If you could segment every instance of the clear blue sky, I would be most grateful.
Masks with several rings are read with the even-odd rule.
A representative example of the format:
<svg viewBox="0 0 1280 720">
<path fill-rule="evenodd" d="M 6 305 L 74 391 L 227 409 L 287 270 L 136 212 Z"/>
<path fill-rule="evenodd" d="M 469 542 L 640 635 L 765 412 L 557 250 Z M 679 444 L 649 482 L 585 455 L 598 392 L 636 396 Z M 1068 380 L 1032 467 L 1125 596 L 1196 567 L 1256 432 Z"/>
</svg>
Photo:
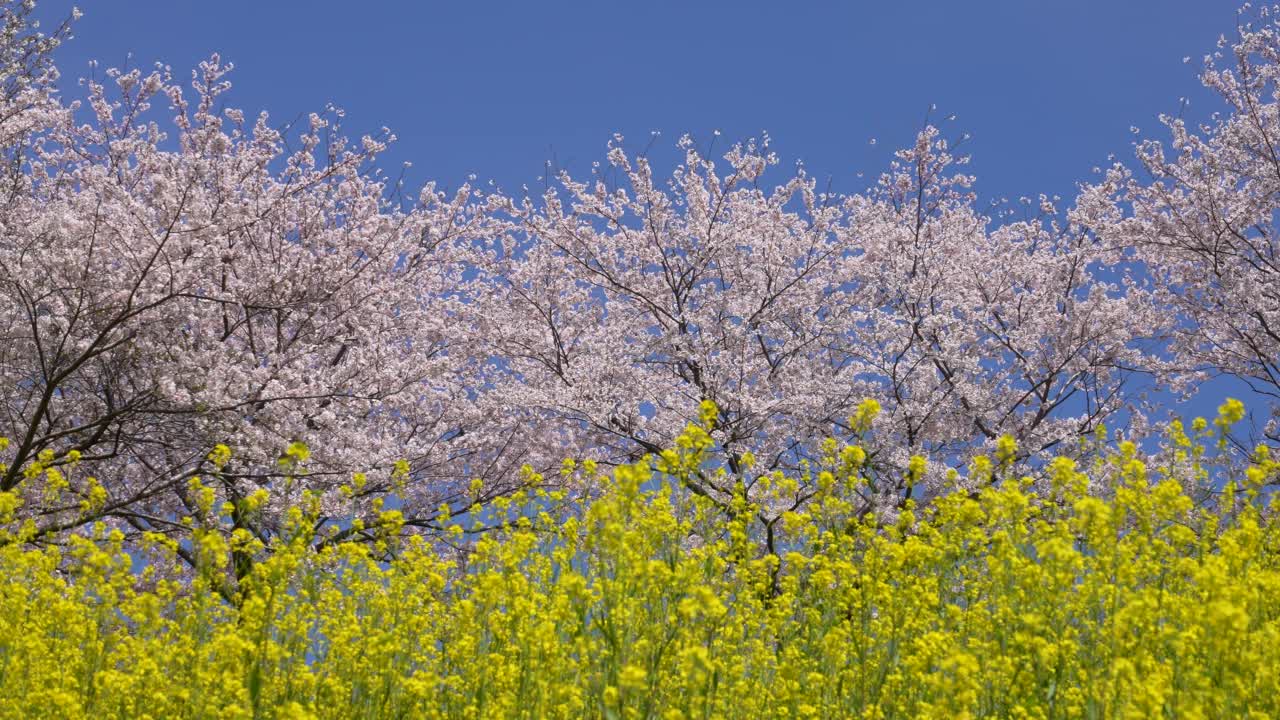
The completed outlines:
<svg viewBox="0 0 1280 720">
<path fill-rule="evenodd" d="M 798 159 L 839 190 L 854 191 L 883 168 L 892 149 L 908 143 L 933 102 L 939 116 L 958 115 L 949 128 L 974 135 L 969 145 L 983 197 L 1070 193 L 1109 153 L 1130 156 L 1131 124 L 1154 132 L 1158 112 L 1176 112 L 1181 95 L 1193 98 L 1192 114 L 1207 114 L 1209 105 L 1195 78 L 1200 58 L 1236 23 L 1235 3 L 1218 0 L 1010 0 L 899 2 L 479 2 L 219 0 L 80 0 L 85 16 L 59 58 L 67 84 L 87 72 L 90 58 L 109 65 L 168 63 L 183 76 L 213 50 L 237 64 L 231 103 L 252 112 L 266 108 L 279 123 L 332 102 L 348 110 L 347 129 L 356 133 L 388 125 L 401 138 L 388 157 L 387 170 L 413 160 L 412 181 L 435 179 L 454 187 L 472 172 L 512 189 L 539 176 L 548 158 L 581 173 L 602 156 L 611 133 L 623 132 L 632 146 L 643 146 L 652 130 L 661 130 L 668 146 L 684 131 L 704 141 L 718 128 L 728 140 L 768 131 L 785 163 Z M 42 0 L 40 15 L 51 19 L 66 14 L 69 0 Z"/>
</svg>

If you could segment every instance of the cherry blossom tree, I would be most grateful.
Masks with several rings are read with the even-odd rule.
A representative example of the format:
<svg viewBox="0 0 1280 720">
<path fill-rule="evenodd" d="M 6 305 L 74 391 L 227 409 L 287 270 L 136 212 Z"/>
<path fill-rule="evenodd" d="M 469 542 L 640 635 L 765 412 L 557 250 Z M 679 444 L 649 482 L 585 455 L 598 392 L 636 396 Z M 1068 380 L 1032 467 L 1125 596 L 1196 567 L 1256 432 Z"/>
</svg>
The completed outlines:
<svg viewBox="0 0 1280 720">
<path fill-rule="evenodd" d="M 340 134 L 340 111 L 311 115 L 305 127 L 291 132 L 222 107 L 229 67 L 214 57 L 193 73 L 193 97 L 163 69 L 114 71 L 87 83 L 87 105 L 58 103 L 50 82 L 32 83 L 9 98 L 3 128 L 14 165 L 0 220 L 0 433 L 9 439 L 0 489 L 24 494 L 39 536 L 102 517 L 134 532 L 181 530 L 176 521 L 198 505 L 189 481 L 199 474 L 214 478 L 219 501 L 235 501 L 269 487 L 272 503 L 248 529 L 265 537 L 279 523 L 277 509 L 298 501 L 302 488 L 323 496 L 326 512 L 342 518 L 368 511 L 368 499 L 394 489 L 407 522 L 428 527 L 439 503 L 466 503 L 472 477 L 485 481 L 480 496 L 495 493 L 518 474 L 505 463 L 501 421 L 485 418 L 471 400 L 483 382 L 466 330 L 452 321 L 462 303 L 462 255 L 478 222 L 470 189 L 443 193 L 429 186 L 414 200 L 372 168 L 389 134 L 349 142 Z M 285 482 L 298 469 L 277 462 L 294 442 L 311 448 L 304 478 Z M 24 482 L 33 463 L 57 469 L 63 488 Z M 222 442 L 230 447 L 230 462 L 213 453 Z M 351 486 L 357 470 L 368 479 Z"/>
<path fill-rule="evenodd" d="M 31 18 L 35 5 L 32 0 L 20 1 L 10 0 L 0 4 L 0 149 L 4 162 L 2 202 L 9 202 L 21 194 L 28 181 L 24 176 L 23 162 L 30 148 L 31 140 L 38 131 L 56 122 L 62 110 L 54 95 L 58 72 L 53 62 L 53 51 L 70 36 L 71 24 L 78 16 L 77 10 L 50 34 L 37 32 L 38 23 Z"/>
<path fill-rule="evenodd" d="M 975 211 L 971 177 L 936 129 L 928 126 L 867 194 L 822 194 L 803 169 L 772 189 L 763 185 L 767 168 L 778 161 L 765 142 L 734 146 L 719 167 L 683 139 L 684 161 L 666 182 L 658 181 L 649 160 L 626 153 L 619 137 L 611 146 L 608 170 L 584 181 L 562 173 L 559 186 L 540 197 L 507 202 L 511 230 L 491 250 L 477 281 L 493 289 L 470 309 L 494 356 L 504 390 L 489 397 L 528 409 L 555 442 L 542 447 L 577 448 L 602 461 L 617 462 L 668 446 L 707 399 L 720 408 L 715 438 L 725 454 L 729 473 L 691 479 L 692 490 L 727 504 L 741 482 L 748 491 L 769 472 L 821 461 L 823 438 L 855 432 L 850 418 L 864 398 L 876 399 L 884 410 L 872 438 L 874 478 L 865 491 L 865 509 L 891 509 L 915 493 L 939 490 L 942 472 L 916 478 L 909 468 L 912 453 L 949 460 L 1010 433 L 1032 454 L 1066 447 L 1064 442 L 1086 435 L 1126 404 L 1126 384 L 1149 356 L 1144 342 L 1160 325 L 1146 290 L 1122 271 L 1105 281 L 1098 271 L 1109 252 L 1043 200 L 1043 215 L 1001 225 Z M 802 487 L 766 511 L 765 523 L 803 504 L 812 488 Z"/>
<path fill-rule="evenodd" d="M 1227 375 L 1242 379 L 1263 396 L 1270 396 L 1272 416 L 1264 431 L 1276 442 L 1280 436 L 1280 344 L 1280 166 L 1280 86 L 1280 25 L 1275 7 L 1258 10 L 1253 21 L 1242 23 L 1234 40 L 1222 37 L 1215 52 L 1205 58 L 1201 82 L 1225 102 L 1225 109 L 1197 126 L 1180 115 L 1160 118 L 1169 134 L 1167 141 L 1144 139 L 1137 144 L 1138 172 L 1118 164 L 1108 170 L 1104 179 L 1085 190 L 1081 205 L 1094 208 L 1087 223 L 1109 243 L 1143 261 L 1159 287 L 1156 300 L 1181 318 L 1169 348 L 1173 360 L 1164 374 L 1175 386 L 1191 391 L 1204 376 Z"/>
</svg>

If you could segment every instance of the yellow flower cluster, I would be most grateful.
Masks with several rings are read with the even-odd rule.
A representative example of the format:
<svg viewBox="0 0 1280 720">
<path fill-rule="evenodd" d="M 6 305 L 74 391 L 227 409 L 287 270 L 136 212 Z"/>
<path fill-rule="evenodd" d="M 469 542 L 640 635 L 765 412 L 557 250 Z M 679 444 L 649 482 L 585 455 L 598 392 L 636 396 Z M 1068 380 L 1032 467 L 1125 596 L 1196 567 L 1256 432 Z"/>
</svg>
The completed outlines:
<svg viewBox="0 0 1280 720">
<path fill-rule="evenodd" d="M 1110 457 L 1124 480 L 1106 497 L 1089 493 L 1090 480 L 1067 458 L 1050 464 L 1042 487 L 1000 472 L 1017 449 L 1002 439 L 995 462 L 974 468 L 994 479 L 984 490 L 946 495 L 924 509 L 907 503 L 890 526 L 856 514 L 844 496 L 867 455 L 857 448 L 838 448 L 812 503 L 771 525 L 774 552 L 767 552 L 747 525 L 754 509 L 743 498 L 729 514 L 673 481 L 702 463 L 707 433 L 696 427 L 659 458 L 617 468 L 602 495 L 567 516 L 550 514 L 540 491 L 516 495 L 491 511 L 501 529 L 482 535 L 464 561 L 450 561 L 425 539 L 401 534 L 399 513 L 389 511 L 378 545 L 316 542 L 311 507 L 292 512 L 290 526 L 227 600 L 216 590 L 236 544 L 212 532 L 131 552 L 118 534 L 100 526 L 60 547 L 33 549 L 13 540 L 0 550 L 0 718 L 661 718 L 1280 718 L 1280 528 L 1261 488 L 1276 481 L 1280 465 L 1261 447 L 1244 484 L 1226 487 L 1223 502 L 1197 507 L 1176 478 L 1148 474 L 1129 446 Z M 207 571 L 190 578 L 166 577 L 164 560 L 186 544 Z"/>
</svg>

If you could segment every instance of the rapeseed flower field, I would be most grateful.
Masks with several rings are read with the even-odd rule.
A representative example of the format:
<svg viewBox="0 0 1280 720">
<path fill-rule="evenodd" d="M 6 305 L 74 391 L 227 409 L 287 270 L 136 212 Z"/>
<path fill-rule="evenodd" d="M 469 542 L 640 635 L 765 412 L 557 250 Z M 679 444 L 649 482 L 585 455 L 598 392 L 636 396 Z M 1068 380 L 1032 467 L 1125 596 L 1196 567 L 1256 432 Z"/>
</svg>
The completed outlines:
<svg viewBox="0 0 1280 720">
<path fill-rule="evenodd" d="M 1169 426 L 1172 465 L 1151 467 L 1131 443 L 1106 450 L 1089 466 L 1062 457 L 1025 476 L 1013 472 L 1011 440 L 965 470 L 986 480 L 980 490 L 951 492 L 918 509 L 909 501 L 891 521 L 857 513 L 851 498 L 867 456 L 858 446 L 836 446 L 814 473 L 818 493 L 805 508 L 784 515 L 768 553 L 750 522 L 755 510 L 744 498 L 728 513 L 681 489 L 678 478 L 714 460 L 707 430 L 693 423 L 672 450 L 608 472 L 594 464 L 566 462 L 564 473 L 591 473 L 605 490 L 582 503 L 567 503 L 536 474 L 527 473 L 528 489 L 498 503 L 485 521 L 500 528 L 472 535 L 470 518 L 453 519 L 441 539 L 405 533 L 396 510 L 383 511 L 372 542 L 326 541 L 314 532 L 318 502 L 294 507 L 273 548 L 227 527 L 228 507 L 186 519 L 189 539 L 154 536 L 144 550 L 128 550 L 120 533 L 100 525 L 54 546 L 25 543 L 13 493 L 0 495 L 6 528 L 0 554 L 0 712 L 3 718 L 651 718 L 1275 718 L 1280 714 L 1280 525 L 1264 488 L 1280 471 L 1280 463 L 1260 448 L 1247 469 L 1205 500 L 1193 498 L 1180 474 L 1205 475 L 1206 448 L 1240 413 L 1229 402 L 1216 425 Z M 195 553 L 197 572 L 182 574 L 178 552 Z M 1105 493 L 1091 489 L 1090 475 L 1116 478 Z M 236 558 L 253 557 L 252 568 L 234 583 Z M 464 554 L 441 549 L 474 536 Z M 292 460 L 305 460 L 306 448 L 292 447 Z M 37 467 L 29 481 L 50 478 Z"/>
</svg>

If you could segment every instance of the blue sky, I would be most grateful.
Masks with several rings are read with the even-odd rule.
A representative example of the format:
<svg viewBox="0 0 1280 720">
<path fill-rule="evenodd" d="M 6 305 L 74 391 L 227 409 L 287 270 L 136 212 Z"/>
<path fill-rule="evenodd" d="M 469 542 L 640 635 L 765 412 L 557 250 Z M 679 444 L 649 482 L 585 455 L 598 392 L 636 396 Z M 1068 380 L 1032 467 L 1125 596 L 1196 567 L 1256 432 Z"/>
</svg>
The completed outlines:
<svg viewBox="0 0 1280 720">
<path fill-rule="evenodd" d="M 1192 114 L 1207 115 L 1209 103 L 1195 80 L 1199 60 L 1236 21 L 1234 2 L 1175 0 L 837 2 L 517 2 L 302 1 L 80 0 L 85 16 L 59 58 L 67 83 L 87 72 L 90 58 L 107 65 L 167 63 L 183 74 L 214 50 L 237 65 L 231 103 L 252 112 L 265 108 L 280 123 L 331 102 L 347 109 L 347 128 L 354 133 L 388 126 L 401 138 L 388 155 L 388 170 L 411 159 L 413 181 L 435 179 L 452 188 L 472 173 L 510 189 L 534 182 L 548 160 L 585 174 L 615 130 L 639 147 L 658 129 L 669 147 L 685 131 L 706 142 L 716 128 L 729 140 L 768 131 L 785 163 L 799 159 L 837 190 L 856 190 L 883 168 L 892 149 L 908 143 L 933 102 L 939 118 L 957 114 L 948 131 L 973 134 L 968 146 L 984 198 L 1071 192 L 1110 152 L 1129 157 L 1132 125 L 1155 132 L 1158 112 L 1176 112 L 1180 96 L 1193 98 Z M 50 19 L 66 15 L 71 1 L 43 0 L 39 14 Z"/>
</svg>

